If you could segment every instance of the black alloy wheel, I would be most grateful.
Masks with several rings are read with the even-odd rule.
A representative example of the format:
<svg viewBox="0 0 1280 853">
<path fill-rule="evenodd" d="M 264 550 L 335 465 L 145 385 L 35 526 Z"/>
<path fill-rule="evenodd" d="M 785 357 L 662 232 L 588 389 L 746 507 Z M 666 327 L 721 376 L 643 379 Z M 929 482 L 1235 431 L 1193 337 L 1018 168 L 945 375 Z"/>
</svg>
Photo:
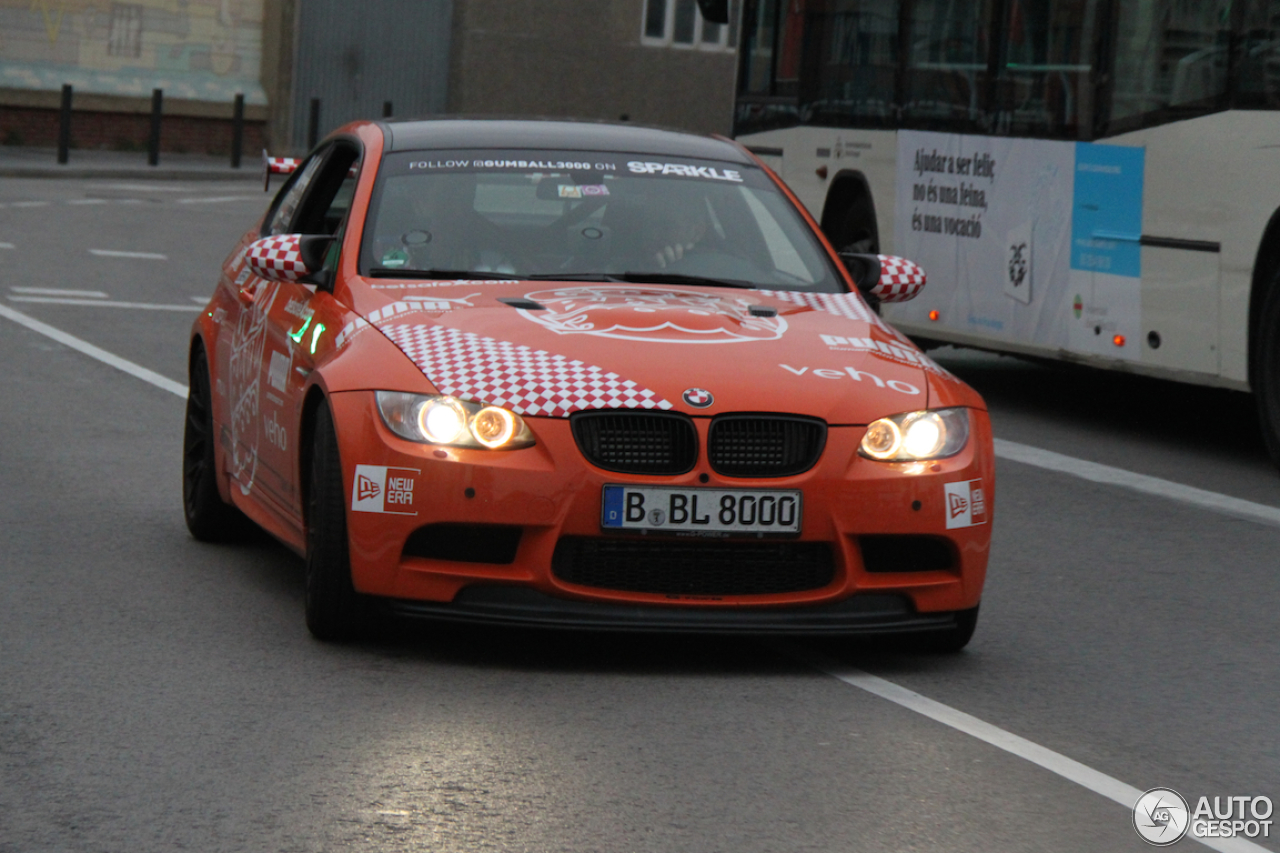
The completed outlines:
<svg viewBox="0 0 1280 853">
<path fill-rule="evenodd" d="M 216 472 L 215 437 L 212 416 L 212 396 L 208 360 L 203 348 L 198 348 L 191 361 L 183 444 L 183 503 L 185 520 L 191 534 L 198 540 L 207 542 L 228 541 L 243 533 L 245 520 L 238 510 L 223 501 L 217 487 Z"/>
<path fill-rule="evenodd" d="M 362 628 L 364 600 L 354 589 L 351 576 L 349 547 L 346 522 L 346 505 L 338 443 L 331 413 L 327 403 L 321 403 L 315 415 L 308 500 L 305 593 L 306 624 L 313 636 L 324 641 L 348 641 L 358 637 Z"/>
</svg>

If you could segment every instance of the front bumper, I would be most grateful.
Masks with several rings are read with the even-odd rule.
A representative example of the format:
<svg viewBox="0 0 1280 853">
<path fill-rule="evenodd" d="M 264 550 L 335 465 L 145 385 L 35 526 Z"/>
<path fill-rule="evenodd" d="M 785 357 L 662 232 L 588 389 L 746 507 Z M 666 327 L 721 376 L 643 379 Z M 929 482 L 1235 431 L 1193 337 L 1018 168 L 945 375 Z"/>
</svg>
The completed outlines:
<svg viewBox="0 0 1280 853">
<path fill-rule="evenodd" d="M 353 582 L 359 592 L 392 600 L 395 610 L 410 615 L 512 624 L 636 630 L 662 629 L 723 632 L 868 633 L 952 628 L 956 613 L 979 605 L 990 542 L 994 469 L 989 421 L 984 411 L 972 410 L 970 444 L 957 456 L 930 464 L 876 463 L 856 455 L 861 427 L 830 427 L 822 457 L 810 471 L 791 477 L 748 480 L 719 476 L 701 456 L 692 472 L 672 477 L 620 475 L 595 468 L 581 456 L 566 419 L 527 418 L 538 439 L 534 447 L 516 451 L 482 451 L 417 444 L 395 437 L 380 422 L 372 392 L 344 392 L 331 397 L 344 471 Z M 657 563 L 672 549 L 687 551 L 692 540 L 667 534 L 623 535 L 601 530 L 601 500 L 604 484 L 637 482 L 693 488 L 801 489 L 804 497 L 801 535 L 792 540 L 797 548 L 829 547 L 831 570 L 817 587 L 744 594 L 680 588 L 614 588 L 565 580 L 563 553 L 567 544 L 626 540 L 643 554 L 650 547 Z M 947 565 L 885 565 L 883 542 L 929 540 L 951 555 Z M 986 494 L 985 518 L 972 526 L 948 527 L 948 497 L 958 483 L 972 483 Z M 434 531 L 462 531 L 480 544 L 473 549 L 415 547 Z M 710 553 L 756 541 L 749 537 L 703 540 Z M 706 419 L 697 419 L 704 449 Z M 370 485 L 360 478 L 380 475 L 384 480 Z M 512 543 L 504 556 L 500 540 Z"/>
<path fill-rule="evenodd" d="M 954 629 L 957 625 L 957 613 L 916 613 L 907 596 L 877 593 L 856 595 L 834 603 L 796 607 L 715 609 L 603 603 L 562 599 L 528 588 L 504 586 L 473 586 L 463 589 L 450 604 L 396 600 L 389 602 L 390 610 L 400 616 L 466 623 L 481 623 L 517 627 L 549 627 L 608 632 L 650 631 L 721 634 L 846 635 L 916 634 Z"/>
</svg>

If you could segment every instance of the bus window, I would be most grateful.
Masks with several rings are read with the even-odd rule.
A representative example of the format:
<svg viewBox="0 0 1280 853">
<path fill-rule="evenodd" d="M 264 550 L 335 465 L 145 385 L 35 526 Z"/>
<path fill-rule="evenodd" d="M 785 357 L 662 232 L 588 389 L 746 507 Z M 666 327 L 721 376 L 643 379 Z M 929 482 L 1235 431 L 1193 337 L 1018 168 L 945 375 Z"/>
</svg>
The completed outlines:
<svg viewBox="0 0 1280 853">
<path fill-rule="evenodd" d="M 775 95 L 795 97 L 799 91 L 801 63 L 805 36 L 805 0 L 782 0 L 782 12 L 777 43 L 777 58 L 775 74 Z"/>
<path fill-rule="evenodd" d="M 1233 104 L 1238 107 L 1275 109 L 1280 106 L 1280 0 L 1254 0 L 1245 4 L 1243 26 L 1242 48 L 1237 73 Z"/>
<path fill-rule="evenodd" d="M 694 0 L 676 0 L 675 5 L 673 23 L 672 42 L 676 44 L 690 45 L 694 43 L 694 33 L 697 21 L 697 10 Z"/>
<path fill-rule="evenodd" d="M 759 0 L 748 6 L 746 28 L 743 38 L 743 91 L 751 94 L 768 96 L 773 94 L 773 62 L 775 39 L 775 26 L 778 14 L 778 0 Z"/>
<path fill-rule="evenodd" d="M 1099 18 L 1097 0 L 1052 0 L 1046 3 L 1033 0 L 1012 0 L 1008 3 L 995 108 L 997 114 L 993 131 L 1004 134 L 1087 139 L 1092 130 L 1092 50 Z"/>
<path fill-rule="evenodd" d="M 984 124 L 988 79 L 988 25 L 992 18 L 991 0 L 980 0 L 976 3 L 957 3 L 946 0 L 917 0 L 910 13 L 903 118 L 917 126 L 930 126 L 938 129 L 977 130 Z"/>
<path fill-rule="evenodd" d="M 1232 0 L 1208 0 L 1202 3 L 1188 3 L 1175 0 L 1117 0 L 1115 69 L 1108 134 L 1225 108 Z"/>
<path fill-rule="evenodd" d="M 845 117 L 837 123 L 846 124 L 851 118 L 888 121 L 896 119 L 895 83 L 898 63 L 899 11 L 898 2 L 876 2 L 872 0 L 828 0 L 821 14 L 813 14 L 809 19 L 809 43 L 813 45 L 805 69 L 806 106 L 813 117 Z"/>
</svg>

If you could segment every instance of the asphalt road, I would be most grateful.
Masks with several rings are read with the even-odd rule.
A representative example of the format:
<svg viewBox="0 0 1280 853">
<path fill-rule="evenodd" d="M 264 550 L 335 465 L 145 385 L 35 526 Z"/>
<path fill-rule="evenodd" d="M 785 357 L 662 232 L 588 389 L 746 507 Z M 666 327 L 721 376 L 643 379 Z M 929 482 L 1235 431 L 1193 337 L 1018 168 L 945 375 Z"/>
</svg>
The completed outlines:
<svg viewBox="0 0 1280 853">
<path fill-rule="evenodd" d="M 959 656 L 927 657 L 850 643 L 599 636 L 403 625 L 353 647 L 313 642 L 303 625 L 301 561 L 265 538 L 234 546 L 203 546 L 187 536 L 180 510 L 182 399 L 0 316 L 0 835 L 2 853 L 37 851 L 1135 851 L 1149 849 L 1133 830 L 1131 808 L 1105 796 L 1106 779 L 1137 789 L 1168 786 L 1187 796 L 1280 795 L 1279 528 L 1197 505 L 1001 459 L 992 562 L 976 640 Z M 189 326 L 232 242 L 267 202 L 253 183 L 0 180 L 0 304 L 182 383 Z M 987 396 L 998 437 L 1277 508 L 1280 478 L 1265 459 L 1248 396 L 944 349 L 937 357 Z M 893 684 L 934 701 L 934 717 L 916 712 L 919 702 Z M 1253 849 L 1280 850 L 1279 825 Z"/>
</svg>

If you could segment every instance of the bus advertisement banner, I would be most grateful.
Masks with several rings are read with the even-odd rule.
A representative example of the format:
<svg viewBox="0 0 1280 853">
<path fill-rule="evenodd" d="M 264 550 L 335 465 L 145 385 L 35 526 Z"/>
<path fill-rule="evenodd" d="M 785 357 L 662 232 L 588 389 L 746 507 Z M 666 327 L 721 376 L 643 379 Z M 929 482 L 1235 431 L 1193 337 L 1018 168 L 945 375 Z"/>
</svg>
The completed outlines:
<svg viewBox="0 0 1280 853">
<path fill-rule="evenodd" d="M 923 265 L 930 281 L 924 298 L 893 308 L 889 318 L 923 326 L 930 311 L 939 311 L 939 322 L 958 332 L 1111 357 L 1137 357 L 1136 349 L 1115 347 L 1116 335 L 1136 339 L 1140 329 L 1141 236 L 1145 150 L 1126 146 L 910 131 L 898 132 L 895 242 L 899 253 Z"/>
</svg>

